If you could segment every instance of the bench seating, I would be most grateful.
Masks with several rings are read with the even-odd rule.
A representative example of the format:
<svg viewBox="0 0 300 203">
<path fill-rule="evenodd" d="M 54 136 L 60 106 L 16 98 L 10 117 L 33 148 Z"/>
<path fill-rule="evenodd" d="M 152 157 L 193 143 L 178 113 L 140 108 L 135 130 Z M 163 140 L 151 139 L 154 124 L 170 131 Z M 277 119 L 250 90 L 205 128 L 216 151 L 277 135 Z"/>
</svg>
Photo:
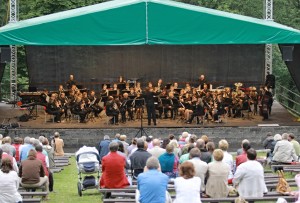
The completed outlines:
<svg viewBox="0 0 300 203">
<path fill-rule="evenodd" d="M 23 201 L 23 203 L 39 203 L 43 200 L 40 198 L 24 198 Z"/>
</svg>

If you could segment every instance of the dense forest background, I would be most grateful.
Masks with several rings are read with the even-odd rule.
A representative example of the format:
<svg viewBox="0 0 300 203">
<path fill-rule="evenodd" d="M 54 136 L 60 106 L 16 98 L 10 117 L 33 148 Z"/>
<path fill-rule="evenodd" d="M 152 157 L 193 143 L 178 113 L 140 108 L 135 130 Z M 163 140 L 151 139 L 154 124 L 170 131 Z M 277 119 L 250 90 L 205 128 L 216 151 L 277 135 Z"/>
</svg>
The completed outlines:
<svg viewBox="0 0 300 203">
<path fill-rule="evenodd" d="M 19 20 L 22 20 L 35 17 L 72 9 L 103 2 L 106 0 L 19 0 Z M 234 13 L 264 19 L 264 0 L 178 0 L 185 3 L 186 3 Z M 274 0 L 274 21 L 286 25 L 299 29 L 300 29 L 300 0 Z M 281 58 L 281 54 L 277 45 L 273 45 L 273 73 L 276 77 L 276 81 L 277 85 L 281 85 L 286 87 L 291 90 L 297 90 L 284 63 Z M 19 45 L 18 50 L 18 91 L 26 88 L 28 84 L 28 73 L 26 65 L 25 48 Z M 0 26 L 3 26 L 9 22 L 9 0 L 0 0 Z M 9 90 L 9 67 L 7 66 L 5 70 L 1 85 L 1 95 L 5 97 Z"/>
</svg>

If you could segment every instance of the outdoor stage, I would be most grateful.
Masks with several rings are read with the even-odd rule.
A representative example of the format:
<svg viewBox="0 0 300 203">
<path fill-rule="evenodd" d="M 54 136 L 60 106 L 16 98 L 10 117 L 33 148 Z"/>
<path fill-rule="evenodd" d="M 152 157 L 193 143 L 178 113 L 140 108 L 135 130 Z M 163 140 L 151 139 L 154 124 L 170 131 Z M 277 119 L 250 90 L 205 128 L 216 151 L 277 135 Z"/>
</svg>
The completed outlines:
<svg viewBox="0 0 300 203">
<path fill-rule="evenodd" d="M 267 132 L 277 133 L 292 132 L 299 138 L 300 132 L 300 123 L 284 108 L 280 104 L 275 101 L 272 110 L 272 114 L 269 120 L 262 121 L 262 117 L 258 115 L 254 115 L 251 119 L 235 118 L 224 118 L 222 123 L 204 122 L 204 124 L 196 125 L 196 123 L 191 124 L 187 124 L 183 121 L 166 119 L 158 119 L 157 126 L 152 125 L 148 127 L 147 123 L 146 114 L 144 114 L 143 123 L 144 132 L 155 137 L 165 138 L 171 133 L 177 136 L 184 131 L 198 135 L 207 134 L 214 142 L 218 142 L 220 139 L 225 138 L 229 141 L 232 150 L 238 148 L 242 139 L 248 139 L 252 142 L 254 147 L 258 148 L 262 148 L 261 143 Z M 128 121 L 124 124 L 114 125 L 107 125 L 105 116 L 86 123 L 78 123 L 78 120 L 74 119 L 71 122 L 53 123 L 48 115 L 45 124 L 45 115 L 43 109 L 39 107 L 38 112 L 38 117 L 35 119 L 31 119 L 27 122 L 19 122 L 20 127 L 13 129 L 8 128 L 8 132 L 11 137 L 18 136 L 24 137 L 27 136 L 37 137 L 43 134 L 49 138 L 56 131 L 60 132 L 61 136 L 65 141 L 65 146 L 69 152 L 73 152 L 80 147 L 84 145 L 95 146 L 106 134 L 112 137 L 117 133 L 126 134 L 128 137 L 128 142 L 133 137 L 142 135 L 139 131 L 141 124 L 140 120 Z M 12 108 L 12 106 L 4 103 L 0 103 L 0 118 L 4 125 L 18 122 L 17 118 L 29 111 L 18 108 Z M 4 129 L 0 129 L 0 133 L 4 134 Z"/>
</svg>

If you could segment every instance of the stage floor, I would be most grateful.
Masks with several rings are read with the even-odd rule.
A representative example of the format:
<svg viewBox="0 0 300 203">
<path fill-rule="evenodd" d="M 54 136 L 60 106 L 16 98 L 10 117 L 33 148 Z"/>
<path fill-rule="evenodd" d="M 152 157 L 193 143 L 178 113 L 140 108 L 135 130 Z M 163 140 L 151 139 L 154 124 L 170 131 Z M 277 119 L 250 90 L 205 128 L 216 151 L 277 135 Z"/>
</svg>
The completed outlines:
<svg viewBox="0 0 300 203">
<path fill-rule="evenodd" d="M 222 123 L 207 122 L 198 125 L 194 122 L 193 124 L 186 124 L 184 121 L 167 119 L 158 119 L 156 127 L 155 125 L 148 126 L 147 123 L 146 115 L 144 115 L 143 122 L 143 126 L 149 128 L 180 128 L 217 127 L 247 127 L 264 125 L 267 126 L 291 126 L 300 125 L 293 116 L 283 107 L 279 103 L 275 101 L 272 110 L 272 114 L 268 120 L 262 121 L 262 117 L 258 115 L 254 115 L 251 119 L 235 118 L 222 118 Z M 102 128 L 139 128 L 141 124 L 140 119 L 133 121 L 128 121 L 125 123 L 119 123 L 119 125 L 107 125 L 105 117 L 101 118 L 97 118 L 93 121 L 89 121 L 86 123 L 78 123 L 78 120 L 74 119 L 71 121 L 64 121 L 61 123 L 54 123 L 50 120 L 50 116 L 47 117 L 47 122 L 45 122 L 45 117 L 44 112 L 42 107 L 38 107 L 38 117 L 35 119 L 31 119 L 26 122 L 19 122 L 21 126 L 20 128 L 28 129 L 32 128 L 37 129 L 69 129 L 71 128 L 86 129 L 95 128 L 93 129 Z M 30 112 L 26 109 L 20 109 L 19 107 L 13 108 L 10 104 L 0 103 L 0 118 L 2 124 L 17 123 L 19 117 L 24 114 Z"/>
</svg>

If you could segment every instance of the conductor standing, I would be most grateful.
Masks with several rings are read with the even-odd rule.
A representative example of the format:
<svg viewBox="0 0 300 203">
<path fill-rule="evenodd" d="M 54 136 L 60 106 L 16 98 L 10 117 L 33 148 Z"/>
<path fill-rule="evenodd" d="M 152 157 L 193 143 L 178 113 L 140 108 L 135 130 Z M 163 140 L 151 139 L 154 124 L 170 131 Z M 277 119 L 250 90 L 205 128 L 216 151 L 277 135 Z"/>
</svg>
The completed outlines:
<svg viewBox="0 0 300 203">
<path fill-rule="evenodd" d="M 147 87 L 143 96 L 144 96 L 146 104 L 148 120 L 148 125 L 151 125 L 151 117 L 155 126 L 156 124 L 156 118 L 155 109 L 154 96 L 157 94 L 155 94 L 153 86 L 151 82 L 149 82 Z"/>
</svg>

